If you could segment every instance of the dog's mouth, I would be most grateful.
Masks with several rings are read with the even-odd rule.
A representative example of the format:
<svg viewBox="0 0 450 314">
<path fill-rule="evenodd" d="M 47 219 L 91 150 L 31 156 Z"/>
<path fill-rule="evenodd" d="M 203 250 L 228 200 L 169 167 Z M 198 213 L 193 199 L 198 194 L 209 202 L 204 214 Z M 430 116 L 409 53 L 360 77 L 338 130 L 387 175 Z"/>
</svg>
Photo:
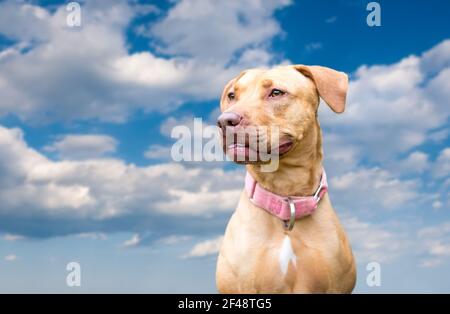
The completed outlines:
<svg viewBox="0 0 450 314">
<path fill-rule="evenodd" d="M 225 153 L 235 162 L 240 163 L 255 163 L 261 160 L 259 152 L 257 149 L 255 149 L 251 148 L 250 145 L 243 143 L 233 143 L 228 145 L 225 149 Z"/>
<path fill-rule="evenodd" d="M 253 145 L 248 142 L 248 140 L 241 142 L 235 141 L 231 143 L 226 144 L 224 138 L 224 151 L 234 162 L 242 164 L 250 164 L 255 163 L 268 162 L 275 158 L 279 158 L 286 154 L 291 150 L 294 145 L 293 141 L 289 139 L 280 140 L 277 146 L 272 147 L 266 143 L 262 145 L 259 142 L 259 145 Z M 259 149 L 263 147 L 266 149 Z"/>
<path fill-rule="evenodd" d="M 278 152 L 279 156 L 281 156 L 287 153 L 291 150 L 294 145 L 293 141 L 289 139 L 285 139 L 287 140 L 282 141 L 278 147 Z"/>
</svg>

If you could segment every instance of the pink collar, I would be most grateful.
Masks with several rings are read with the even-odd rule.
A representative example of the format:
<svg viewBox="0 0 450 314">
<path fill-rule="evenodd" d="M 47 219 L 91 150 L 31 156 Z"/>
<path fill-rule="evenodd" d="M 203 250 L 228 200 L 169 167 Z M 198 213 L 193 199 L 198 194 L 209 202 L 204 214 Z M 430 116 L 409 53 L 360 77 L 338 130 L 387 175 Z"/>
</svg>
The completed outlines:
<svg viewBox="0 0 450 314">
<path fill-rule="evenodd" d="M 296 220 L 306 216 L 312 214 L 317 207 L 319 202 L 327 191 L 328 187 L 325 170 L 323 168 L 320 184 L 314 195 L 302 197 L 296 196 L 281 196 L 266 190 L 258 184 L 254 178 L 247 171 L 245 183 L 245 188 L 250 199 L 253 204 L 268 211 L 268 212 L 284 221 L 287 229 L 292 230 Z"/>
</svg>

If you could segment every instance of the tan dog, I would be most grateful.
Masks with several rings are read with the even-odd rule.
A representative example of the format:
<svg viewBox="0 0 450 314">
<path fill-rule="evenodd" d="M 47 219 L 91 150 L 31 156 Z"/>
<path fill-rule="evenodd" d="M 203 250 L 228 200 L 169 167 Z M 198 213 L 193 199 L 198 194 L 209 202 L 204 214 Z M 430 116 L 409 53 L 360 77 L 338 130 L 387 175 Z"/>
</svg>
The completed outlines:
<svg viewBox="0 0 450 314">
<path fill-rule="evenodd" d="M 355 263 L 349 242 L 331 204 L 327 193 L 323 196 L 313 214 L 296 221 L 293 230 L 287 231 L 279 218 L 254 205 L 245 191 L 241 195 L 239 203 L 228 224 L 218 259 L 216 278 L 218 290 L 222 293 L 349 293 L 353 290 L 356 278 Z M 243 72 L 226 85 L 221 100 L 221 115 L 217 121 L 221 128 L 230 127 L 235 130 L 250 126 L 274 126 L 279 128 L 280 157 L 278 169 L 274 172 L 261 172 L 262 163 L 245 161 L 248 173 L 265 189 L 282 196 L 310 196 L 317 190 L 322 172 L 322 146 L 321 131 L 317 117 L 320 96 L 337 114 L 344 111 L 348 79 L 346 74 L 325 67 L 297 65 L 293 66 L 282 66 L 271 69 L 252 69 Z M 225 146 L 226 153 L 236 160 L 237 150 L 231 151 Z M 241 150 L 241 155 L 249 152 Z"/>
</svg>

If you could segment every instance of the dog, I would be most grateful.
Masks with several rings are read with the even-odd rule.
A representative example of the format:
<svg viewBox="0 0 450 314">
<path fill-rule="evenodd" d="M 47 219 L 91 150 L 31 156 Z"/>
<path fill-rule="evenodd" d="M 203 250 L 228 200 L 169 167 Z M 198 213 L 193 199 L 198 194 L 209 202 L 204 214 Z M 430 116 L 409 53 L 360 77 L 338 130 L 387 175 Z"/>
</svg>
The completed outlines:
<svg viewBox="0 0 450 314">
<path fill-rule="evenodd" d="M 235 162 L 246 164 L 247 173 L 246 186 L 240 197 L 239 203 L 227 226 L 217 261 L 216 283 L 219 293 L 351 293 L 355 286 L 356 276 L 355 262 L 349 241 L 332 206 L 327 190 L 326 175 L 322 165 L 323 154 L 321 130 L 318 119 L 318 109 L 321 98 L 336 114 L 344 111 L 349 78 L 345 73 L 321 66 L 287 65 L 266 69 L 250 69 L 242 72 L 225 86 L 220 101 L 221 113 L 217 122 L 223 136 L 225 153 Z M 273 143 L 278 143 L 279 164 L 277 170 L 270 172 L 261 171 L 265 163 L 259 159 L 249 160 L 249 153 L 257 151 L 247 139 L 240 142 L 235 135 L 249 126 L 278 127 L 278 138 L 266 135 L 267 146 L 273 148 Z M 225 138 L 231 132 L 231 145 Z"/>
</svg>

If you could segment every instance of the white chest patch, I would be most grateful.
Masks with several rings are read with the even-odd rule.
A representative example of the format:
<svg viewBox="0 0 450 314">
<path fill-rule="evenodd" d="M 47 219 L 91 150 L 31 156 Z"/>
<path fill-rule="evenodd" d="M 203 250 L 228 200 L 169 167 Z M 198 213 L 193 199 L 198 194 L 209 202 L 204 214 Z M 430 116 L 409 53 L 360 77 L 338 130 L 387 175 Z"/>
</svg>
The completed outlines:
<svg viewBox="0 0 450 314">
<path fill-rule="evenodd" d="M 279 257 L 280 268 L 281 272 L 285 275 L 287 273 L 289 264 L 290 263 L 292 262 L 295 267 L 296 265 L 296 260 L 297 258 L 293 250 L 290 238 L 286 235 L 284 239 L 283 240 L 280 250 Z"/>
</svg>

